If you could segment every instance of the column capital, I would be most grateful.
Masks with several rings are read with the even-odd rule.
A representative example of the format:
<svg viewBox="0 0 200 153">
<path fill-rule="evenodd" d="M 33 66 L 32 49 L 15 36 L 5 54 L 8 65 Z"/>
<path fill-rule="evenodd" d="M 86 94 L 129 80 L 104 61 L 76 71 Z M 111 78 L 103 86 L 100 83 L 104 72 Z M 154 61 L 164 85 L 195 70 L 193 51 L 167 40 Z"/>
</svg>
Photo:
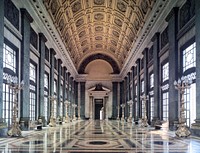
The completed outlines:
<svg viewBox="0 0 200 153">
<path fill-rule="evenodd" d="M 54 55 L 56 55 L 56 53 L 54 49 L 52 48 L 50 48 L 50 53 Z"/>
<path fill-rule="evenodd" d="M 169 13 L 165 19 L 166 22 L 170 22 L 169 21 L 173 16 L 178 15 L 179 8 L 177 7 L 176 7 L 172 8 L 172 9 Z"/>
<path fill-rule="evenodd" d="M 158 39 L 159 39 L 160 33 L 158 32 L 156 32 L 151 39 L 152 43 L 153 42 Z"/>
<path fill-rule="evenodd" d="M 39 38 L 45 42 L 47 42 L 47 40 L 44 34 L 43 33 L 39 33 Z"/>
<path fill-rule="evenodd" d="M 58 59 L 58 64 L 61 65 L 63 63 L 61 59 Z"/>
<path fill-rule="evenodd" d="M 146 52 L 147 53 L 149 49 L 150 48 L 145 48 L 142 52 L 142 53 L 144 56 Z"/>
<path fill-rule="evenodd" d="M 22 15 L 27 17 L 28 20 L 31 24 L 33 22 L 33 18 L 31 16 L 25 8 L 21 8 L 20 10 Z"/>
</svg>

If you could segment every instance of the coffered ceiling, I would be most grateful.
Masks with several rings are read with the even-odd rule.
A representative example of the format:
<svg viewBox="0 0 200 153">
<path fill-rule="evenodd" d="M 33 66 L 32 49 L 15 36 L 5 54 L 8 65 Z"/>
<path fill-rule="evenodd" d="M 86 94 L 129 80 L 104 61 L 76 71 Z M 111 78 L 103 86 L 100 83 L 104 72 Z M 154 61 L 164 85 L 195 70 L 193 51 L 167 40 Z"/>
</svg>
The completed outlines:
<svg viewBox="0 0 200 153">
<path fill-rule="evenodd" d="M 43 0 L 43 3 L 47 10 L 65 46 L 66 50 L 70 56 L 76 68 L 79 73 L 84 73 L 84 70 L 88 64 L 94 60 L 99 59 L 107 61 L 112 67 L 114 73 L 119 73 L 131 51 L 144 25 L 146 20 L 151 12 L 156 0 Z"/>
</svg>

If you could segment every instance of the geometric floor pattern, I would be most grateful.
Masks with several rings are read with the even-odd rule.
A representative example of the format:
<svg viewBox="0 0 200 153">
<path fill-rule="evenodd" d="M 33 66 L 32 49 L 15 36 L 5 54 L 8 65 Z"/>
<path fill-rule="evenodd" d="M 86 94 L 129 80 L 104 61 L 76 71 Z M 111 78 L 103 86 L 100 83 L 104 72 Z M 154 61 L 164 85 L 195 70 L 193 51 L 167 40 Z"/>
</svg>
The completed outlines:
<svg viewBox="0 0 200 153">
<path fill-rule="evenodd" d="M 22 137 L 16 137 L 0 138 L 0 152 L 5 153 L 47 153 L 58 153 L 62 152 L 67 153 L 134 153 L 196 153 L 200 153 L 200 139 L 196 137 L 191 136 L 187 138 L 180 138 L 176 137 L 174 132 L 163 129 L 159 130 L 155 130 L 152 128 L 144 128 L 133 125 L 128 123 L 124 123 L 117 121 L 85 121 L 79 121 L 70 123 L 66 123 L 62 125 L 58 125 L 55 127 L 47 127 L 40 131 L 33 130 L 31 131 L 22 131 Z"/>
</svg>

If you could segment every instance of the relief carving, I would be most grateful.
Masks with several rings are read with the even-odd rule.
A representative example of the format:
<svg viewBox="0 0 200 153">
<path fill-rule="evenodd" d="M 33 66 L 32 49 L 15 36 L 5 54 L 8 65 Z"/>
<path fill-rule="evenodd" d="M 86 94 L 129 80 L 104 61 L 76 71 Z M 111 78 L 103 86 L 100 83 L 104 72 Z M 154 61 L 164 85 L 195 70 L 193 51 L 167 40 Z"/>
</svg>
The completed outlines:
<svg viewBox="0 0 200 153">
<path fill-rule="evenodd" d="M 118 2 L 117 4 L 117 8 L 122 12 L 126 12 L 127 6 L 122 2 Z"/>
<path fill-rule="evenodd" d="M 83 45 L 87 44 L 87 40 L 84 40 L 81 44 L 81 46 L 85 46 Z"/>
<path fill-rule="evenodd" d="M 142 0 L 141 3 L 141 9 L 143 14 L 146 14 L 148 10 L 148 4 L 147 0 Z"/>
<path fill-rule="evenodd" d="M 97 26 L 96 28 L 95 26 L 95 31 L 99 31 L 97 32 L 103 31 L 103 27 L 101 26 Z"/>
<path fill-rule="evenodd" d="M 116 41 L 112 40 L 111 39 L 111 43 L 115 46 L 117 46 L 117 45 Z"/>
<path fill-rule="evenodd" d="M 96 47 L 97 48 L 102 48 L 102 45 L 101 44 L 97 44 Z"/>
<path fill-rule="evenodd" d="M 114 23 L 120 27 L 122 26 L 122 21 L 120 19 L 116 18 L 115 17 Z"/>
<path fill-rule="evenodd" d="M 61 19 L 60 23 L 59 24 L 60 31 L 62 31 L 64 27 L 64 19 Z"/>
<path fill-rule="evenodd" d="M 100 21 L 104 19 L 104 15 L 101 13 L 97 13 L 96 15 L 95 13 L 94 19 L 98 21 Z"/>
<path fill-rule="evenodd" d="M 52 1 L 51 6 L 51 10 L 53 17 L 56 13 L 58 8 L 58 5 L 56 1 Z"/>
<path fill-rule="evenodd" d="M 117 31 L 113 31 L 113 35 L 117 37 L 119 37 L 119 33 Z"/>
<path fill-rule="evenodd" d="M 94 4 L 99 5 L 103 5 L 104 4 L 104 0 L 94 0 Z"/>
<path fill-rule="evenodd" d="M 75 2 L 72 6 L 72 12 L 75 13 L 81 9 L 81 3 L 82 2 L 79 1 Z"/>
<path fill-rule="evenodd" d="M 79 37 L 81 38 L 87 33 L 85 31 L 81 31 L 79 34 Z"/>
<path fill-rule="evenodd" d="M 101 36 L 97 36 L 96 38 L 95 36 L 95 40 L 102 40 L 102 37 Z"/>
<path fill-rule="evenodd" d="M 110 50 L 115 53 L 115 49 L 111 47 L 110 46 Z"/>
<path fill-rule="evenodd" d="M 77 27 L 81 26 L 84 22 L 83 18 L 79 18 L 81 19 L 78 19 L 76 23 L 76 27 Z"/>
</svg>

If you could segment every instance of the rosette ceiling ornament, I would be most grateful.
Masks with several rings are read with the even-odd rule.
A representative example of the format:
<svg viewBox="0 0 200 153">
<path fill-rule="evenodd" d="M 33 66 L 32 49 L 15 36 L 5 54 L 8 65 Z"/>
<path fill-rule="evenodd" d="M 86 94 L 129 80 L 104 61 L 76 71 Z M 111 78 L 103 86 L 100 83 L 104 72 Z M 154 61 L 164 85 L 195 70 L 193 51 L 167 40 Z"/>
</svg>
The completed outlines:
<svg viewBox="0 0 200 153">
<path fill-rule="evenodd" d="M 55 26 L 76 68 L 79 73 L 84 73 L 84 69 L 89 62 L 96 59 L 101 59 L 106 61 L 112 65 L 113 69 L 113 73 L 119 73 L 125 62 L 139 34 L 142 29 L 149 14 L 150 13 L 155 2 L 154 0 L 44 0 L 43 2 L 47 10 L 50 15 Z"/>
</svg>

